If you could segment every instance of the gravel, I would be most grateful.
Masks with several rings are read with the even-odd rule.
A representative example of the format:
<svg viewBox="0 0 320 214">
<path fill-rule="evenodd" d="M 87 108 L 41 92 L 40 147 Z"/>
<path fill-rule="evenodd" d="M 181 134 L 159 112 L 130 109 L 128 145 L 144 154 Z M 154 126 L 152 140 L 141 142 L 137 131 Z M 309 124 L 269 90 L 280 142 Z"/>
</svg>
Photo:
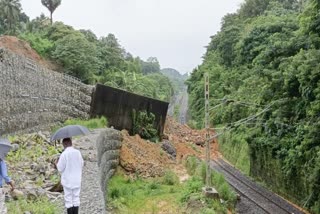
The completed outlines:
<svg viewBox="0 0 320 214">
<path fill-rule="evenodd" d="M 285 214 L 289 213 L 302 214 L 303 212 L 297 209 L 289 203 L 275 194 L 260 186 L 252 181 L 237 170 L 229 165 L 221 159 L 220 160 L 211 162 L 211 166 L 216 170 L 221 173 L 225 176 L 227 182 L 242 196 L 240 201 L 237 205 L 237 213 L 270 213 Z"/>
</svg>

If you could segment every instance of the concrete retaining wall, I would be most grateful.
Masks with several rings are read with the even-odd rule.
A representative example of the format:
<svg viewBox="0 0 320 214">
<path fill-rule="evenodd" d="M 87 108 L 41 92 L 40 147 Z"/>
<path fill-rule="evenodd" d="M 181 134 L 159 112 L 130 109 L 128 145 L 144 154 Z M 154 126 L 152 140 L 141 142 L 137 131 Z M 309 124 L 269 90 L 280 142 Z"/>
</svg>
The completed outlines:
<svg viewBox="0 0 320 214">
<path fill-rule="evenodd" d="M 90 110 L 92 87 L 82 84 L 80 81 L 73 77 L 49 70 L 24 57 L 15 54 L 4 49 L 0 49 L 0 134 L 5 134 L 24 133 L 46 129 L 69 118 L 88 118 Z"/>
<path fill-rule="evenodd" d="M 141 111 L 145 110 L 154 114 L 156 118 L 154 126 L 158 131 L 160 135 L 163 133 L 164 126 L 168 108 L 169 103 L 138 95 L 129 92 L 98 84 L 96 87 L 92 102 L 91 109 L 91 117 L 104 116 L 108 118 L 108 122 L 110 126 L 114 126 L 118 130 L 126 129 L 131 132 L 133 123 L 132 122 L 133 117 L 132 116 L 133 108 L 137 111 Z"/>
</svg>

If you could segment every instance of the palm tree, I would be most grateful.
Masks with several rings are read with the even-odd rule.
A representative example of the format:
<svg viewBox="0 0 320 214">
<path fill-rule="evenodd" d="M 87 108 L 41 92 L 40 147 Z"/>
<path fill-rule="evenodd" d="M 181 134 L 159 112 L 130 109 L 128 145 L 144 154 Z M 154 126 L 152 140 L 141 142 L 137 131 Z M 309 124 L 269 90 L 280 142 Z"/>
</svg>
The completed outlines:
<svg viewBox="0 0 320 214">
<path fill-rule="evenodd" d="M 50 15 L 51 25 L 53 22 L 52 15 L 53 13 L 56 9 L 61 3 L 61 0 L 41 0 L 42 4 L 50 11 Z"/>
<path fill-rule="evenodd" d="M 7 30 L 9 30 L 12 32 L 16 31 L 15 30 L 15 24 L 18 22 L 21 9 L 21 7 L 20 0 L 0 0 L 0 13 L 2 17 L 4 20 L 5 25 L 7 26 Z"/>
</svg>

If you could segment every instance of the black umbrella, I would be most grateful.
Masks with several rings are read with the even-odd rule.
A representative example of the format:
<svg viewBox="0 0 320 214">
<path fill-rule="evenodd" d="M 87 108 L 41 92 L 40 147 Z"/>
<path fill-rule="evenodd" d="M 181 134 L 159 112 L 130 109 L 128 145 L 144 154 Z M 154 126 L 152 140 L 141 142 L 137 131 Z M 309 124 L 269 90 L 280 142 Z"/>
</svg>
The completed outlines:
<svg viewBox="0 0 320 214">
<path fill-rule="evenodd" d="M 4 138 L 0 138 L 0 159 L 4 160 L 6 155 L 7 155 L 10 150 L 11 150 L 12 146 L 9 140 Z"/>
<path fill-rule="evenodd" d="M 69 125 L 62 128 L 61 128 L 52 135 L 50 140 L 53 141 L 62 139 L 66 138 L 70 138 L 74 136 L 83 135 L 89 134 L 90 132 L 86 127 L 78 125 Z"/>
</svg>

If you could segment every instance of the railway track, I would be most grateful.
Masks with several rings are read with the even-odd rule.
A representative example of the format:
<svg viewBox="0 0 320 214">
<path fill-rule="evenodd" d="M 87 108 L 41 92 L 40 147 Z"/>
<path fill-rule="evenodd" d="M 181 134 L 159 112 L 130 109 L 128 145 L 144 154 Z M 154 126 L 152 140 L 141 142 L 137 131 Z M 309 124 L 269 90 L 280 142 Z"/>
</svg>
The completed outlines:
<svg viewBox="0 0 320 214">
<path fill-rule="evenodd" d="M 264 188 L 251 181 L 250 179 L 243 175 L 237 170 L 225 162 L 221 159 L 217 160 L 213 160 L 211 163 L 211 167 L 225 176 L 227 182 L 243 197 L 250 201 L 251 206 L 257 206 L 253 209 L 257 210 L 254 213 L 281 214 L 305 214 L 303 212 L 292 205 L 285 200 Z"/>
</svg>

